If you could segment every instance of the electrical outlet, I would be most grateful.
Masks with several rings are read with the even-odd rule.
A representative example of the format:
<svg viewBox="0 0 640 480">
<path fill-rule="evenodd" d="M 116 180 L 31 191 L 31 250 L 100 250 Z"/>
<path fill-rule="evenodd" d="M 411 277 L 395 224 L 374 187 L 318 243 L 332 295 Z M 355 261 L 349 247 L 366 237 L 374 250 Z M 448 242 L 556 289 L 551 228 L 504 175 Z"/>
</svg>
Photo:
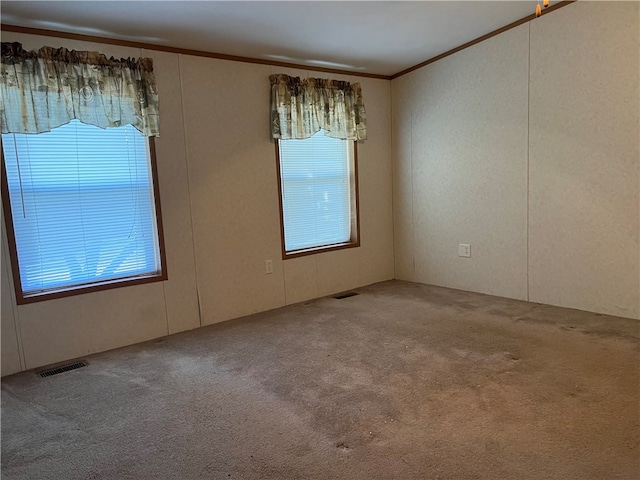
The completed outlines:
<svg viewBox="0 0 640 480">
<path fill-rule="evenodd" d="M 459 257 L 471 257 L 471 253 L 470 244 L 459 244 L 459 249 L 458 253 Z"/>
<path fill-rule="evenodd" d="M 273 261 L 271 260 L 265 260 L 265 274 L 272 274 L 273 272 Z"/>
</svg>

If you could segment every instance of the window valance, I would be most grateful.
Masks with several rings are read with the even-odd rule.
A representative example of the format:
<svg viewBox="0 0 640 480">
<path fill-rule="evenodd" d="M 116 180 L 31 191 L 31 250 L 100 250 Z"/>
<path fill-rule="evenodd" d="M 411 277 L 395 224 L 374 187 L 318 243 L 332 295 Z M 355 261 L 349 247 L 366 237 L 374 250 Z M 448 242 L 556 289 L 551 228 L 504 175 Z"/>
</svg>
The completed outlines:
<svg viewBox="0 0 640 480">
<path fill-rule="evenodd" d="M 151 59 L 147 58 L 117 60 L 96 52 L 76 51 L 60 48 L 44 47 L 36 51 L 25 51 L 20 43 L 2 42 L 0 74 L 0 117 L 2 133 L 43 133 L 76 119 L 84 123 L 104 128 L 122 126 L 130 124 L 146 136 L 159 136 L 158 93 Z"/>
<path fill-rule="evenodd" d="M 270 75 L 271 87 L 271 131 L 273 139 L 307 139 L 323 128 L 326 135 L 335 138 L 353 140 L 366 140 L 366 117 L 360 84 L 327 79 L 311 78 L 303 79 L 282 74 Z"/>
</svg>

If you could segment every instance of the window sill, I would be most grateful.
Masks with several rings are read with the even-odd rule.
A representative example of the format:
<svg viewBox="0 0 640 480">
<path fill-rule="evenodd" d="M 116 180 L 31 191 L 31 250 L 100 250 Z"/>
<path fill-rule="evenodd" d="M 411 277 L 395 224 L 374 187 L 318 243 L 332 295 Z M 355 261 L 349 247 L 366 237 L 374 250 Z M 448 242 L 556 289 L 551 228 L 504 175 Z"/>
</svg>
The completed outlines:
<svg viewBox="0 0 640 480">
<path fill-rule="evenodd" d="M 112 280 L 99 283 L 86 284 L 73 287 L 64 287 L 55 289 L 26 293 L 16 291 L 16 299 L 18 305 L 28 304 L 79 295 L 92 292 L 97 292 L 112 289 L 156 282 L 168 280 L 165 269 L 162 273 L 144 275 Z"/>
<path fill-rule="evenodd" d="M 360 241 L 354 242 L 348 242 L 328 245 L 298 250 L 287 252 L 283 252 L 283 260 L 322 253 L 346 249 L 351 248 L 355 248 L 360 246 Z"/>
</svg>

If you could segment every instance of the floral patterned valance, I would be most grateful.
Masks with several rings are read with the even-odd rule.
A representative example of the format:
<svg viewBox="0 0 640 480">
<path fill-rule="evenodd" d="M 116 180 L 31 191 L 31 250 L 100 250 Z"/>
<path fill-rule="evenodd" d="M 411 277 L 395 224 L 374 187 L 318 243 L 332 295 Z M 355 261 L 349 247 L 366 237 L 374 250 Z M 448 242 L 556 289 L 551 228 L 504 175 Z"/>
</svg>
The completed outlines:
<svg viewBox="0 0 640 480">
<path fill-rule="evenodd" d="M 313 78 L 302 79 L 282 74 L 270 75 L 271 87 L 271 131 L 273 139 L 303 139 L 311 137 L 322 128 L 329 137 L 353 140 L 366 140 L 366 117 L 360 84 L 334 80 Z"/>
<path fill-rule="evenodd" d="M 2 42 L 0 74 L 0 117 L 2 133 L 42 133 L 67 123 L 73 119 L 104 128 L 131 124 L 146 136 L 159 136 L 158 98 L 157 88 L 151 59 L 113 59 L 96 52 L 73 51 L 63 48 L 44 47 L 37 51 L 25 51 L 20 43 Z"/>
</svg>

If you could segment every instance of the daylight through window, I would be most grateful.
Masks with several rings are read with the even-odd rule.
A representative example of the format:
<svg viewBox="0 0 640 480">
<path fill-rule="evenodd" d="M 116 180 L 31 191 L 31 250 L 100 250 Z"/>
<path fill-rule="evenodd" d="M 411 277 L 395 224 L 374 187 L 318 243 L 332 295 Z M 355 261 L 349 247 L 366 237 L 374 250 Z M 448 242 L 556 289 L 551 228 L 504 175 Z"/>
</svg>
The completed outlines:
<svg viewBox="0 0 640 480">
<path fill-rule="evenodd" d="M 149 140 L 132 126 L 103 129 L 74 120 L 45 134 L 2 134 L 4 164 L 3 195 L 14 265 L 18 270 L 16 289 L 20 303 L 42 299 L 49 294 L 70 294 L 81 289 L 110 287 L 123 282 L 139 282 L 166 278 L 161 247 L 162 230 L 158 222 L 159 206 L 154 190 L 154 173 Z"/>
<path fill-rule="evenodd" d="M 357 191 L 356 149 L 354 141 L 337 139 L 326 136 L 322 130 L 308 139 L 278 140 L 278 149 L 281 195 L 282 223 L 284 241 L 283 256 L 285 257 L 314 252 L 322 249 L 358 246 Z"/>
</svg>

